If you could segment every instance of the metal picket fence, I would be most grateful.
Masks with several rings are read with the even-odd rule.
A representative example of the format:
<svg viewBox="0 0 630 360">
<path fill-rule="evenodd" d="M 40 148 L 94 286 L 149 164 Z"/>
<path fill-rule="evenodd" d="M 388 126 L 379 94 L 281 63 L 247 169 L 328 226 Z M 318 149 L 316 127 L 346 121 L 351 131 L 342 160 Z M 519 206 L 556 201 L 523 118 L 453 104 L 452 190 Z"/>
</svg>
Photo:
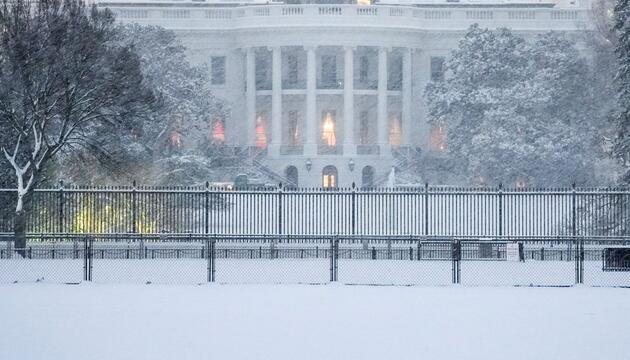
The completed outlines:
<svg viewBox="0 0 630 360">
<path fill-rule="evenodd" d="M 623 188 L 576 188 L 537 189 L 496 187 L 470 188 L 431 186 L 384 188 L 302 188 L 262 187 L 239 189 L 212 186 L 202 187 L 64 187 L 35 190 L 27 222 L 27 232 L 32 233 L 169 233 L 222 234 L 395 235 L 502 237 L 507 236 L 543 237 L 566 236 L 630 236 L 630 190 Z M 12 233 L 15 190 L 0 188 L 0 232 Z"/>
<path fill-rule="evenodd" d="M 325 284 L 331 282 L 368 285 L 420 285 L 429 286 L 459 284 L 470 286 L 570 286 L 577 284 L 630 287 L 630 237 L 431 237 L 412 235 L 287 235 L 195 234 L 30 234 L 26 248 L 16 249 L 11 235 L 0 236 L 0 283 L 31 282 L 76 283 L 87 281 L 102 283 L 145 283 L 198 284 L 215 282 L 233 284 L 283 283 Z M 516 259 L 513 252 L 517 247 L 518 253 Z"/>
</svg>

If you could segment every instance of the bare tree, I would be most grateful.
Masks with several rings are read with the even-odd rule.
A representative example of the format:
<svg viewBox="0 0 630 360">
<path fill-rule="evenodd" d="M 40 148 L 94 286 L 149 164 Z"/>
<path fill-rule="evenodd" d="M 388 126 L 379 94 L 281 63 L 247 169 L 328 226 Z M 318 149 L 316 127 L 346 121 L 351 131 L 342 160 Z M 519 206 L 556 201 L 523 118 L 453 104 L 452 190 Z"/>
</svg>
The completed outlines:
<svg viewBox="0 0 630 360">
<path fill-rule="evenodd" d="M 144 86 L 138 58 L 131 48 L 123 46 L 117 41 L 118 31 L 111 13 L 93 7 L 87 8 L 82 0 L 3 0 L 0 16 L 0 124 L 3 134 L 2 152 L 6 161 L 13 169 L 17 191 L 14 226 L 17 248 L 25 247 L 26 218 L 35 186 L 41 180 L 44 169 L 59 152 L 69 147 L 88 144 L 95 128 L 105 124 L 115 127 L 124 126 L 142 113 L 152 100 L 151 92 Z"/>
</svg>

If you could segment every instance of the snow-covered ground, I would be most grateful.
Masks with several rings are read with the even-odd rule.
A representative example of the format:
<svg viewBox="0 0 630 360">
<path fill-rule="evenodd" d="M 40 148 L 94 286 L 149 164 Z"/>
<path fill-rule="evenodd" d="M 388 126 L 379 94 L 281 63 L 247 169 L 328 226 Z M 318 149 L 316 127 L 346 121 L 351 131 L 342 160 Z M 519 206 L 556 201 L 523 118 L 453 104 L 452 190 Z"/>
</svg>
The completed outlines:
<svg viewBox="0 0 630 360">
<path fill-rule="evenodd" d="M 618 288 L 495 288 L 453 286 L 441 287 L 378 287 L 334 285 L 210 285 L 192 286 L 83 284 L 79 285 L 11 284 L 0 286 L 0 359 L 13 360 L 57 359 L 72 360 L 148 359 L 152 360 L 217 359 L 330 360 L 435 359 L 526 360 L 628 359 L 630 304 L 630 290 Z"/>
</svg>

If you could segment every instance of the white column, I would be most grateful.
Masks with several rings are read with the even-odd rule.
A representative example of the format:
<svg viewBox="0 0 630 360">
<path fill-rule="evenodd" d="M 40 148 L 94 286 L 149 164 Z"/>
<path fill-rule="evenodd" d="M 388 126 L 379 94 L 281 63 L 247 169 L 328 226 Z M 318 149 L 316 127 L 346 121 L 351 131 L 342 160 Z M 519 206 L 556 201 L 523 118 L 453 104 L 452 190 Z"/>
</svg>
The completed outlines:
<svg viewBox="0 0 630 360">
<path fill-rule="evenodd" d="M 390 153 L 389 138 L 387 91 L 387 49 L 383 47 L 380 47 L 378 53 L 378 89 L 377 112 L 378 144 L 380 148 L 380 155 L 386 155 Z"/>
<path fill-rule="evenodd" d="M 356 148 L 354 138 L 354 88 L 353 80 L 354 71 L 353 62 L 354 64 L 353 53 L 354 49 L 351 47 L 345 47 L 344 50 L 345 53 L 344 58 L 344 129 L 343 127 L 344 134 L 343 153 L 347 156 L 352 156 L 356 155 Z"/>
<path fill-rule="evenodd" d="M 250 47 L 246 49 L 246 117 L 244 123 L 246 131 L 246 142 L 248 146 L 255 146 L 255 132 L 256 110 L 256 92 L 255 61 L 255 49 Z"/>
<path fill-rule="evenodd" d="M 269 149 L 269 156 L 279 156 L 280 152 L 280 147 L 282 143 L 282 88 L 281 51 L 281 47 L 273 47 L 272 50 L 272 130 L 271 143 Z"/>
<path fill-rule="evenodd" d="M 402 69 L 403 73 L 402 86 L 402 125 L 403 145 L 410 145 L 412 142 L 411 133 L 412 123 L 411 125 L 412 118 L 411 113 L 412 91 L 412 48 L 408 48 L 404 50 L 403 57 L 403 64 Z"/>
<path fill-rule="evenodd" d="M 304 155 L 309 156 L 315 156 L 317 153 L 317 135 L 319 126 L 318 125 L 316 113 L 316 47 L 306 47 L 307 57 L 307 67 L 306 76 L 307 80 L 306 89 L 306 138 L 304 149 Z"/>
</svg>

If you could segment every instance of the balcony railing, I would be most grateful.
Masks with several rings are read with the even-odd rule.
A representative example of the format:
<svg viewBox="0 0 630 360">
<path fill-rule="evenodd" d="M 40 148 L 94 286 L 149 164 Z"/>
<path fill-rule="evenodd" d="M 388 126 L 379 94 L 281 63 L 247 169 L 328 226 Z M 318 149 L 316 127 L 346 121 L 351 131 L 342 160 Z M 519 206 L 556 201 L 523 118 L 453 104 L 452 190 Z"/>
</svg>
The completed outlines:
<svg viewBox="0 0 630 360">
<path fill-rule="evenodd" d="M 352 27 L 357 26 L 386 27 L 426 29 L 465 29 L 473 23 L 486 23 L 490 26 L 505 26 L 517 30 L 582 30 L 593 27 L 589 17 L 589 8 L 557 8 L 552 1 L 519 7 L 504 7 L 477 9 L 467 7 L 421 8 L 406 6 L 398 6 L 378 5 L 371 7 L 352 5 L 327 5 L 323 4 L 238 6 L 233 8 L 216 8 L 211 5 L 198 3 L 162 4 L 158 1 L 151 3 L 135 4 L 122 0 L 97 0 L 98 6 L 111 8 L 119 20 L 130 20 L 145 23 L 161 24 L 173 29 L 213 28 L 222 29 L 272 27 L 292 25 L 303 26 L 331 25 Z"/>
<path fill-rule="evenodd" d="M 302 155 L 304 151 L 303 146 L 304 145 L 282 145 L 280 148 L 280 155 Z"/>
<path fill-rule="evenodd" d="M 319 144 L 318 147 L 318 155 L 341 155 L 343 152 L 343 146 L 341 145 L 332 145 Z"/>
<path fill-rule="evenodd" d="M 356 149 L 357 155 L 379 155 L 380 153 L 380 149 L 378 145 L 372 145 L 374 144 L 366 145 L 364 144 L 360 144 L 356 146 Z"/>
</svg>

